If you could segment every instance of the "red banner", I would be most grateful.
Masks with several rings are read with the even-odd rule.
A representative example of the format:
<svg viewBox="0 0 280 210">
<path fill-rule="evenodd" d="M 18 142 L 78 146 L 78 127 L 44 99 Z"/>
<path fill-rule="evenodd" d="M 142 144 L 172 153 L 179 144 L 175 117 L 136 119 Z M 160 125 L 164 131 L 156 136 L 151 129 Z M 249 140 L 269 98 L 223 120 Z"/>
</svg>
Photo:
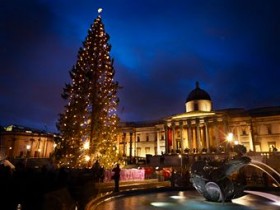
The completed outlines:
<svg viewBox="0 0 280 210">
<path fill-rule="evenodd" d="M 171 145 L 172 147 L 172 129 L 170 128 L 168 128 L 168 149 Z"/>
</svg>

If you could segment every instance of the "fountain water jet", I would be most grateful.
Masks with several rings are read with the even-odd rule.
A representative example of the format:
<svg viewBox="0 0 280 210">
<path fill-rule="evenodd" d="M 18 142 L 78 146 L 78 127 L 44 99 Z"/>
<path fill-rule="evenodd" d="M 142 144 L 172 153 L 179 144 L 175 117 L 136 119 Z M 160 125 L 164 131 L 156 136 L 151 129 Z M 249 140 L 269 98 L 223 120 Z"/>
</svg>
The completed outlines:
<svg viewBox="0 0 280 210">
<path fill-rule="evenodd" d="M 259 169 L 265 173 L 271 178 L 272 178 L 275 183 L 276 181 L 277 187 L 280 187 L 280 183 L 279 183 L 280 178 L 280 174 L 274 169 L 268 165 L 262 162 L 254 160 L 251 160 L 251 161 L 248 165 L 255 167 Z M 274 174 L 278 177 L 278 181 L 277 178 L 272 175 Z"/>
<path fill-rule="evenodd" d="M 280 196 L 275 195 L 268 193 L 257 191 L 244 190 L 245 193 L 256 195 L 266 198 L 274 202 L 275 202 L 275 204 L 280 206 Z"/>
<path fill-rule="evenodd" d="M 277 185 L 277 187 L 280 187 L 280 182 L 279 184 L 280 177 L 280 173 L 268 165 L 262 162 L 254 160 L 251 160 L 251 161 L 248 165 L 255 167 L 259 169 L 268 175 Z M 264 192 L 247 190 L 244 190 L 245 193 L 251 194 L 263 197 L 270 200 L 274 202 L 275 205 L 279 205 L 280 207 L 280 196 L 279 196 Z M 278 177 L 278 181 L 277 179 Z"/>
</svg>

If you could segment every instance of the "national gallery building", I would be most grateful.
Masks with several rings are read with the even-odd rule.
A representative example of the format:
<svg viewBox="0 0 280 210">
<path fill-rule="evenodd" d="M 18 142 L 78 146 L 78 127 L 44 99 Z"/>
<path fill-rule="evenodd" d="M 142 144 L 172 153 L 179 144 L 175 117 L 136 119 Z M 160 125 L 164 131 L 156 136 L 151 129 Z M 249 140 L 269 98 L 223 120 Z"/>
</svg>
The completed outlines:
<svg viewBox="0 0 280 210">
<path fill-rule="evenodd" d="M 156 121 L 134 122 L 122 122 L 119 126 L 120 132 L 118 136 L 117 150 L 122 155 L 131 159 L 135 157 L 139 158 L 144 158 L 148 155 L 175 154 L 184 154 L 182 153 L 195 154 L 229 152 L 234 144 L 243 144 L 249 151 L 265 153 L 277 151 L 280 147 L 280 107 L 267 107 L 247 110 L 238 108 L 218 110 L 212 110 L 212 103 L 210 95 L 204 90 L 200 88 L 197 82 L 196 87 L 188 94 L 185 104 L 185 112 L 178 114 Z M 18 126 L 11 125 L 1 130 L 0 135 L 0 157 L 31 157 L 48 158 L 55 148 L 56 138 L 60 137 L 46 132 Z"/>
<path fill-rule="evenodd" d="M 218 110 L 212 110 L 212 103 L 210 95 L 204 90 L 199 87 L 199 83 L 197 81 L 195 89 L 191 91 L 187 97 L 185 104 L 185 112 L 162 119 L 158 121 L 148 122 L 125 122 L 120 125 L 121 131 L 118 139 L 119 147 L 119 152 L 128 157 L 144 157 L 147 155 L 155 155 L 175 153 L 183 154 L 184 153 L 192 153 L 196 154 L 203 153 L 224 152 L 231 151 L 233 144 L 243 144 L 247 149 L 247 151 L 260 152 L 274 152 L 280 149 L 280 107 L 267 107 L 247 110 L 238 108 Z"/>
</svg>

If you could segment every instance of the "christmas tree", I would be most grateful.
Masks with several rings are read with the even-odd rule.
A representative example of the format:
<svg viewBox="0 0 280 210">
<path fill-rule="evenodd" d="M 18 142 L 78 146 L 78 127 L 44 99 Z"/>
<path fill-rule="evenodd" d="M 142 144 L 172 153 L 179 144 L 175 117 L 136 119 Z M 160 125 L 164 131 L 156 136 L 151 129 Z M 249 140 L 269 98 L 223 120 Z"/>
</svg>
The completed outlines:
<svg viewBox="0 0 280 210">
<path fill-rule="evenodd" d="M 72 167 L 78 167 L 92 163 L 98 160 L 100 164 L 107 168 L 112 166 L 115 162 L 119 161 L 119 157 L 117 153 L 116 143 L 117 133 L 117 126 L 119 119 L 116 113 L 118 102 L 117 92 L 119 88 L 118 84 L 114 79 L 114 72 L 113 61 L 110 56 L 111 45 L 108 43 L 109 39 L 109 35 L 105 31 L 100 14 L 102 10 L 99 10 L 99 14 L 89 29 L 88 34 L 81 48 L 79 49 L 76 63 L 70 72 L 71 83 L 65 85 L 63 92 L 62 97 L 68 102 L 63 113 L 59 117 L 57 125 L 62 137 L 62 141 L 57 149 L 57 157 L 61 164 L 66 164 Z"/>
</svg>

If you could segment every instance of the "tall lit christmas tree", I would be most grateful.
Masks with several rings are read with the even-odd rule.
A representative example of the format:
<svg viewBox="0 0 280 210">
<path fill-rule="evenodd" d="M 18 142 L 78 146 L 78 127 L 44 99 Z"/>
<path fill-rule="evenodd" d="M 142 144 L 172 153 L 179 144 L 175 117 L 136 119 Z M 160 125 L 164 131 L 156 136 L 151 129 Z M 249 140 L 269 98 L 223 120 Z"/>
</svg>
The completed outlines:
<svg viewBox="0 0 280 210">
<path fill-rule="evenodd" d="M 105 32 L 104 25 L 101 18 L 101 9 L 98 9 L 99 14 L 89 29 L 88 34 L 82 46 L 78 52 L 77 61 L 70 72 L 71 83 L 66 85 L 63 91 L 62 97 L 68 102 L 65 108 L 64 113 L 60 114 L 57 126 L 61 134 L 62 138 L 61 144 L 57 150 L 57 157 L 59 157 L 61 164 L 65 164 L 76 167 L 84 165 L 86 161 L 94 162 L 97 160 L 106 167 L 109 167 L 119 160 L 116 148 L 117 129 L 118 119 L 116 112 L 118 101 L 117 92 L 119 88 L 118 84 L 114 79 L 114 72 L 113 61 L 110 57 L 111 44 L 108 44 L 109 39 L 109 35 Z"/>
</svg>

